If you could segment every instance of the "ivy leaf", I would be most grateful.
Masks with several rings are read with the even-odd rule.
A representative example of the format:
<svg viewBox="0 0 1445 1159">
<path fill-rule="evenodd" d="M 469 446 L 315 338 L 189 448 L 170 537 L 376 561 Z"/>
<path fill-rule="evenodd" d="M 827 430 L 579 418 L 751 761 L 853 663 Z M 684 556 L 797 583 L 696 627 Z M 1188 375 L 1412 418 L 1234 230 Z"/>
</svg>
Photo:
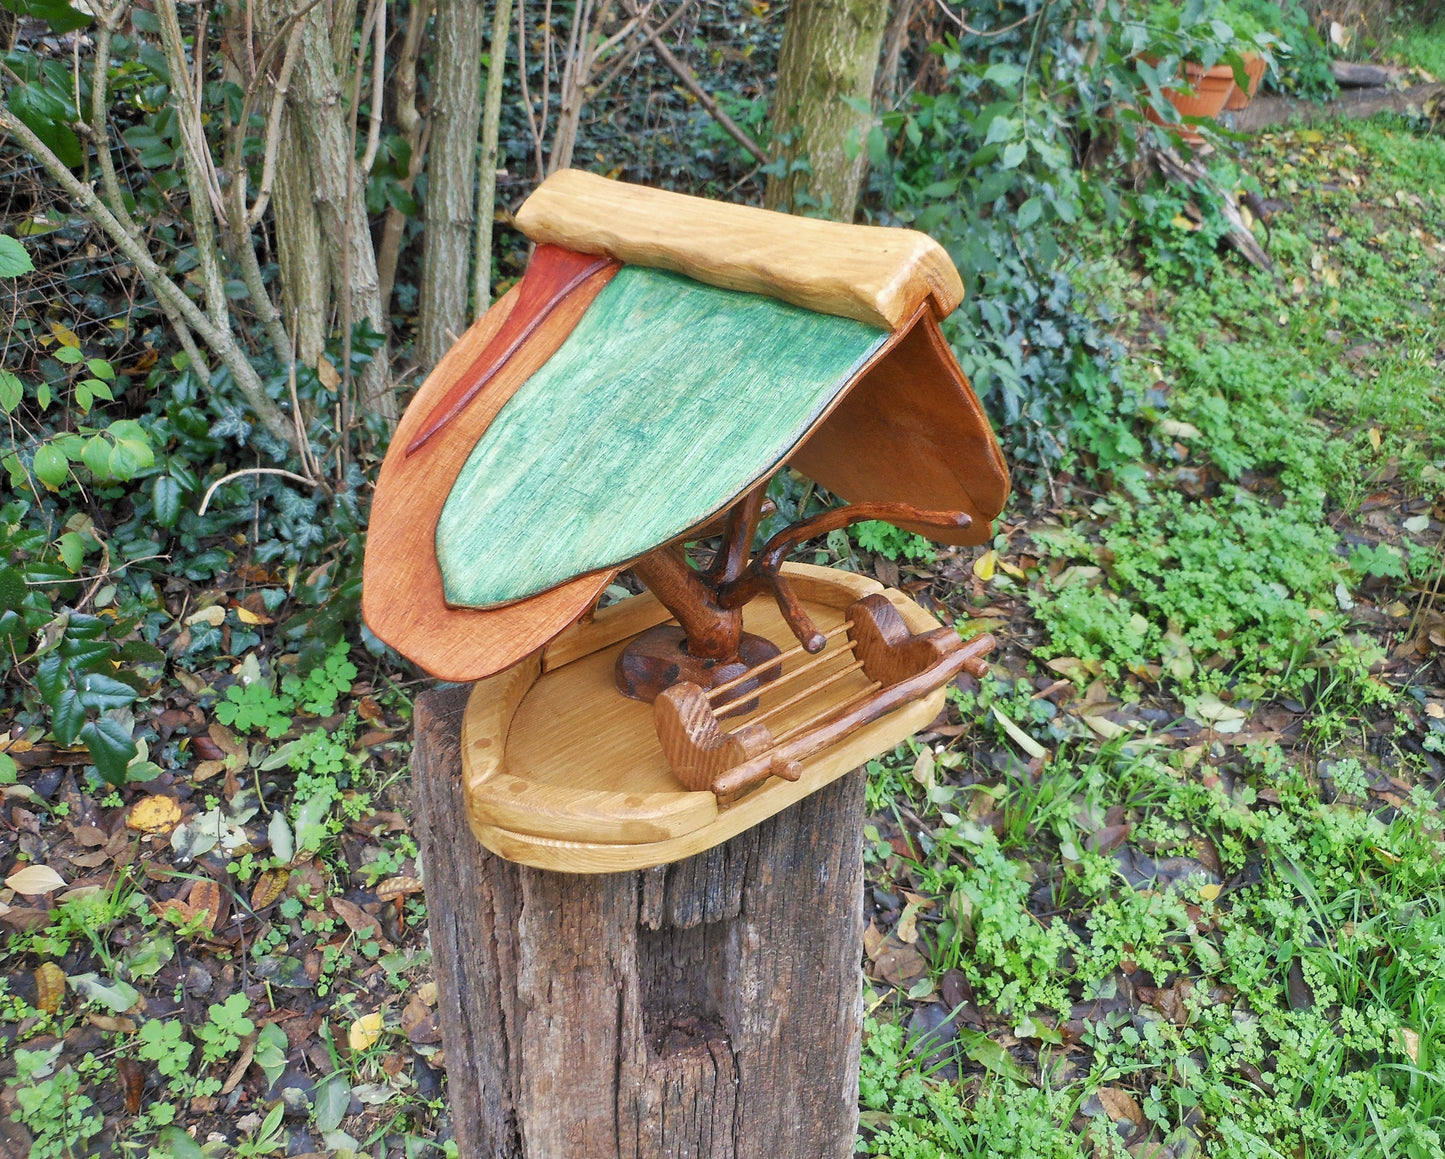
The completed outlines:
<svg viewBox="0 0 1445 1159">
<path fill-rule="evenodd" d="M 204 1153 L 199 1145 L 181 1128 L 172 1125 L 164 1128 L 157 1137 L 161 1155 L 166 1159 L 204 1159 Z"/>
<path fill-rule="evenodd" d="M 28 253 L 20 241 L 7 235 L 0 235 L 0 277 L 9 278 L 17 277 L 33 271 L 34 265 Z"/>
<path fill-rule="evenodd" d="M 139 752 L 128 729 L 108 717 L 95 721 L 86 723 L 80 731 L 80 737 L 87 745 L 91 757 L 102 777 L 111 785 L 119 787 L 126 782 L 128 764 Z"/>
<path fill-rule="evenodd" d="M 58 487 L 65 482 L 69 472 L 66 456 L 52 444 L 46 443 L 37 449 L 34 456 L 34 472 L 41 482 L 52 488 Z"/>
</svg>

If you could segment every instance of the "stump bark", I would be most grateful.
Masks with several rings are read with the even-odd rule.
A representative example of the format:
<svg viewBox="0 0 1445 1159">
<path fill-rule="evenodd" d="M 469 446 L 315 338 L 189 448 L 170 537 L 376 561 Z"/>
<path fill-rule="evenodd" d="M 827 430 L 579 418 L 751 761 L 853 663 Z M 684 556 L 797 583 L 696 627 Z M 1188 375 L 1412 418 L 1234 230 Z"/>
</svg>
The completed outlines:
<svg viewBox="0 0 1445 1159">
<path fill-rule="evenodd" d="M 459 735 L 467 688 L 426 693 L 416 701 L 414 771 L 421 848 L 454 1130 L 463 1159 L 602 1159 L 613 1156 L 743 1159 L 844 1159 L 854 1153 L 861 1026 L 863 772 L 858 770 L 721 846 L 673 865 L 628 874 L 576 875 L 537 870 L 504 861 L 483 848 L 468 828 L 460 777 Z"/>
</svg>

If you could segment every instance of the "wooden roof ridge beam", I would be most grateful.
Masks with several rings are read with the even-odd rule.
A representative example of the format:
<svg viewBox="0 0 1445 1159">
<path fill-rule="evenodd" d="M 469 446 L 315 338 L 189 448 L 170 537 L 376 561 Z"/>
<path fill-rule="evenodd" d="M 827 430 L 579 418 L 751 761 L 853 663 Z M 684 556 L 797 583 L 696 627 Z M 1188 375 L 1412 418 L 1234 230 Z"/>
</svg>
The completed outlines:
<svg viewBox="0 0 1445 1159">
<path fill-rule="evenodd" d="M 812 311 L 849 318 L 892 331 L 906 324 L 925 301 L 939 320 L 953 311 L 965 296 L 962 280 L 944 248 L 926 234 L 908 229 L 849 224 L 802 217 L 614 181 L 592 173 L 571 169 L 555 172 L 538 187 L 517 212 L 514 224 L 533 241 L 611 257 L 626 263 L 666 269 L 710 285 L 769 296 Z"/>
</svg>

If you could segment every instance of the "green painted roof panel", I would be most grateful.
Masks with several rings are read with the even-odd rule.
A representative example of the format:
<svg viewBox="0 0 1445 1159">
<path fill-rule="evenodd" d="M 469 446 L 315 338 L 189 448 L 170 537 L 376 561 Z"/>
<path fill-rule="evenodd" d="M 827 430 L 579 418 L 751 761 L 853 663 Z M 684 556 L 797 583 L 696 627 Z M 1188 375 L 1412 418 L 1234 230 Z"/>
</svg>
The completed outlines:
<svg viewBox="0 0 1445 1159">
<path fill-rule="evenodd" d="M 850 319 L 818 314 L 763 296 L 714 288 L 666 271 L 628 265 L 601 292 L 558 351 L 503 407 L 472 451 L 442 509 L 435 540 L 448 604 L 486 609 L 527 598 L 584 574 L 619 566 L 680 535 L 723 508 L 783 459 L 886 338 L 887 332 Z"/>
</svg>

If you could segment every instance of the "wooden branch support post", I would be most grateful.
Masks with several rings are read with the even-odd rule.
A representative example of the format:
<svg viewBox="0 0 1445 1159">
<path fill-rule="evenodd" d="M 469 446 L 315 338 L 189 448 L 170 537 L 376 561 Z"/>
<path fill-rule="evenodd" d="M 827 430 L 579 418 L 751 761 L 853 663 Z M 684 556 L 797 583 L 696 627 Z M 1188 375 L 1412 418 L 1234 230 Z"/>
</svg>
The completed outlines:
<svg viewBox="0 0 1445 1159">
<path fill-rule="evenodd" d="M 863 774 L 857 770 L 719 846 L 681 862 L 637 872 L 591 875 L 548 872 L 505 861 L 486 851 L 469 830 L 461 777 L 460 728 L 468 688 L 425 693 L 416 702 L 414 771 L 431 940 L 439 990 L 451 1115 L 462 1159 L 606 1159 L 613 1156 L 696 1156 L 702 1159 L 845 1159 L 853 1154 L 861 1028 Z"/>
</svg>

